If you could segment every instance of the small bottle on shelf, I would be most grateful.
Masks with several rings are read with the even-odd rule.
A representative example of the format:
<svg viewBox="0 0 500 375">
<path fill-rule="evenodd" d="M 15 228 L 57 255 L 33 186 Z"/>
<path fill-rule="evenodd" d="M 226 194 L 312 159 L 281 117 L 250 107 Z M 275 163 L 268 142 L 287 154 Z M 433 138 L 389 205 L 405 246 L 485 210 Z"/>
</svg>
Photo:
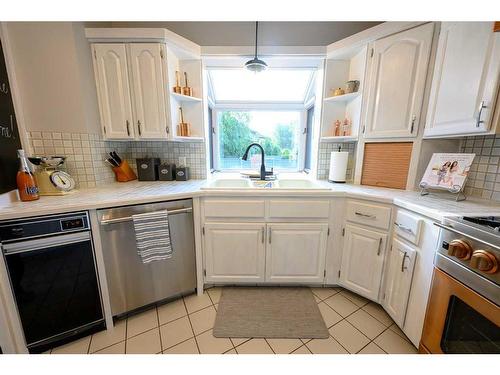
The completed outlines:
<svg viewBox="0 0 500 375">
<path fill-rule="evenodd" d="M 17 151 L 20 162 L 20 166 L 16 178 L 17 186 L 19 194 L 21 201 L 31 201 L 39 199 L 39 193 L 37 184 L 32 172 L 29 167 L 27 159 L 25 155 L 24 150 L 21 149 Z"/>
<path fill-rule="evenodd" d="M 351 122 L 349 119 L 345 118 L 343 124 L 342 128 L 342 132 L 343 136 L 350 136 L 351 134 Z"/>
<path fill-rule="evenodd" d="M 340 136 L 341 134 L 341 129 L 340 131 L 341 125 L 341 124 L 340 120 L 337 119 L 334 124 L 334 136 Z"/>
</svg>

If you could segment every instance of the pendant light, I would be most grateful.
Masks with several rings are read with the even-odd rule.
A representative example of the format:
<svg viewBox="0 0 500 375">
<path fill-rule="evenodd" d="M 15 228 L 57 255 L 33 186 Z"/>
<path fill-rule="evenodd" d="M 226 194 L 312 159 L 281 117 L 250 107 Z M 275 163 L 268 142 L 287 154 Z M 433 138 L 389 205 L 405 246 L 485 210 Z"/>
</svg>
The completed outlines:
<svg viewBox="0 0 500 375">
<path fill-rule="evenodd" d="M 256 22 L 256 26 L 255 47 L 255 54 L 254 58 L 246 62 L 245 65 L 246 69 L 255 73 L 263 71 L 267 69 L 267 65 L 263 60 L 259 59 L 257 55 L 258 41 L 258 22 Z"/>
</svg>

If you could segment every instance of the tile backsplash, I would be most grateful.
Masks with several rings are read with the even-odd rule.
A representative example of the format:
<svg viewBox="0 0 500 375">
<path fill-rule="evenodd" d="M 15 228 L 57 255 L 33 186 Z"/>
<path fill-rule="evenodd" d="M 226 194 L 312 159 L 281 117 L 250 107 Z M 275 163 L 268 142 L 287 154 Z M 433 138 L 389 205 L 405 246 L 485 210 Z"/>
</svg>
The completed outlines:
<svg viewBox="0 0 500 375">
<path fill-rule="evenodd" d="M 465 192 L 467 195 L 500 201 L 500 135 L 495 136 L 465 137 L 462 142 L 461 152 L 468 153 L 475 153 L 476 155 L 470 171 L 468 180 L 466 181 Z"/>
<path fill-rule="evenodd" d="M 341 151 L 348 151 L 349 153 L 348 163 L 346 177 L 347 182 L 352 182 L 355 164 L 355 156 L 356 142 L 337 143 L 325 142 L 320 142 L 319 147 L 318 169 L 317 178 L 321 180 L 328 179 L 329 172 L 330 160 L 331 152 L 338 151 L 339 147 L 341 148 Z"/>
<path fill-rule="evenodd" d="M 62 155 L 67 157 L 63 168 L 74 177 L 78 187 L 93 187 L 115 181 L 114 174 L 108 164 L 104 162 L 110 151 L 115 151 L 129 162 L 132 168 L 136 170 L 135 158 L 147 157 L 158 157 L 163 162 L 179 163 L 179 157 L 186 157 L 186 164 L 190 169 L 190 175 L 192 179 L 206 179 L 205 150 L 205 144 L 201 142 L 189 142 L 149 141 L 105 141 L 97 134 L 48 132 L 30 132 L 29 137 L 33 153 L 38 156 L 45 156 Z"/>
</svg>

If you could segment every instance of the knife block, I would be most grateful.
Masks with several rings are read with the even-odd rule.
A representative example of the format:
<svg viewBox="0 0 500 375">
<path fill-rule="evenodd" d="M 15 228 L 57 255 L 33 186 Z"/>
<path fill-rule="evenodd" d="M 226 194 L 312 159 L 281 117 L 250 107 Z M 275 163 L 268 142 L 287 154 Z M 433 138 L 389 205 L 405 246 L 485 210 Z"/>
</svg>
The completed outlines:
<svg viewBox="0 0 500 375">
<path fill-rule="evenodd" d="M 137 178 L 136 174 L 127 162 L 128 161 L 122 161 L 122 163 L 117 167 L 113 167 L 112 169 L 115 174 L 116 181 L 121 182 L 126 182 L 130 181 L 138 179 Z"/>
</svg>

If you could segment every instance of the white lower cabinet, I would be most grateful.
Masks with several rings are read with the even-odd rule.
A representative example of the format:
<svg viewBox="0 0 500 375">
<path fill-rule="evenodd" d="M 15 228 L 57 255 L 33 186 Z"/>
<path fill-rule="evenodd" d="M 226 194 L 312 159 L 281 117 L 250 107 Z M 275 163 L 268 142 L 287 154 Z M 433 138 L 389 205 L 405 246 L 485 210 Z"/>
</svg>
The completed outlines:
<svg viewBox="0 0 500 375">
<path fill-rule="evenodd" d="M 344 236 L 345 236 L 342 256 L 340 278 L 340 284 L 346 288 L 374 301 L 378 301 L 378 297 L 381 283 L 387 235 L 370 229 L 367 229 L 352 225 L 346 225 Z"/>
<path fill-rule="evenodd" d="M 324 223 L 277 223 L 267 225 L 268 231 L 266 258 L 266 281 L 270 282 L 285 283 L 289 282 L 296 283 L 311 283 L 322 282 L 324 278 L 326 252 L 328 231 L 328 224 Z"/>
<path fill-rule="evenodd" d="M 405 319 L 410 291 L 416 256 L 417 252 L 415 248 L 397 239 L 394 239 L 392 245 L 389 257 L 386 273 L 386 279 L 385 290 L 383 300 L 383 305 L 386 311 L 392 318 L 399 327 L 403 327 Z"/>
<path fill-rule="evenodd" d="M 208 282 L 263 282 L 265 278 L 265 223 L 207 223 L 204 227 L 205 270 L 206 274 L 205 279 Z"/>
</svg>

